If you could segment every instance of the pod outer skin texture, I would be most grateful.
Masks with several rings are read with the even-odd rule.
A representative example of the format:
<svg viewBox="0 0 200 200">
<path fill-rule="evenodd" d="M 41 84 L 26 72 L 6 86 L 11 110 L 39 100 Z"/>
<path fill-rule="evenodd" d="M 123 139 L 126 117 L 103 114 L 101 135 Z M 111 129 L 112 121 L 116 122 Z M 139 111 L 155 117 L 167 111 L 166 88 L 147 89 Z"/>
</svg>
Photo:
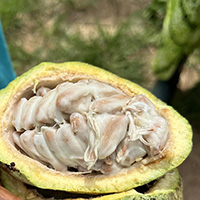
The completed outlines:
<svg viewBox="0 0 200 200">
<path fill-rule="evenodd" d="M 167 173 L 156 181 L 149 190 L 144 193 L 137 192 L 135 189 L 131 189 L 131 190 L 113 194 L 109 194 L 101 195 L 96 197 L 90 196 L 82 198 L 77 196 L 77 198 L 73 197 L 73 199 L 80 200 L 84 200 L 88 199 L 93 200 L 153 200 L 151 199 L 160 200 L 182 200 L 183 198 L 182 188 L 183 189 L 182 181 L 179 174 L 178 169 L 174 169 Z M 35 189 L 31 189 L 27 187 L 24 183 L 16 179 L 5 171 L 1 169 L 1 181 L 4 187 L 6 188 L 14 194 L 19 197 L 25 200 L 42 200 L 49 199 L 49 198 L 49 197 L 46 198 L 39 194 Z M 63 198 L 63 200 L 67 200 L 71 199 L 69 193 L 68 197 Z M 54 200 L 54 197 L 51 197 L 50 199 Z"/>
<path fill-rule="evenodd" d="M 121 192 L 143 185 L 164 175 L 164 174 L 180 165 L 190 153 L 192 146 L 192 130 L 187 120 L 180 115 L 171 107 L 162 102 L 154 96 L 148 91 L 136 84 L 97 67 L 92 66 L 84 63 L 76 62 L 68 62 L 59 64 L 51 63 L 42 63 L 17 78 L 13 81 L 4 89 L 0 91 L 1 106 L 0 109 L 0 162 L 7 165 L 14 162 L 16 170 L 12 171 L 12 174 L 20 180 L 24 182 L 40 188 L 64 191 L 76 193 L 95 194 L 101 194 Z M 170 129 L 170 136 L 161 157 L 149 163 L 142 163 L 137 166 L 132 167 L 119 173 L 107 175 L 81 175 L 69 173 L 64 173 L 53 170 L 19 152 L 10 141 L 9 137 L 9 133 L 13 128 L 10 121 L 12 116 L 13 107 L 22 95 L 19 91 L 23 91 L 23 94 L 29 93 L 42 83 L 43 84 L 49 84 L 53 79 L 54 83 L 74 80 L 75 81 L 81 79 L 94 79 L 111 85 L 121 90 L 128 95 L 132 97 L 136 95 L 143 94 L 152 101 L 159 113 L 168 121 Z"/>
</svg>

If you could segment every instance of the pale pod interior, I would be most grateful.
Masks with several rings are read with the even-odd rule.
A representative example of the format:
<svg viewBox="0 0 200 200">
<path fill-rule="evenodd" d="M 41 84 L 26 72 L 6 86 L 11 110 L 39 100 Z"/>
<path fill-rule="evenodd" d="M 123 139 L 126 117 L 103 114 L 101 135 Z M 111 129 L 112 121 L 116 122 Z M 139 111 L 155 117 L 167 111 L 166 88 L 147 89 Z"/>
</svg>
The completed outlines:
<svg viewBox="0 0 200 200">
<path fill-rule="evenodd" d="M 64 172 L 89 173 L 100 173 L 104 174 L 115 173 L 124 168 L 128 168 L 148 157 L 154 157 L 162 153 L 169 136 L 169 129 L 167 121 L 157 112 L 152 102 L 144 95 L 138 95 L 131 97 L 126 94 L 119 89 L 105 83 L 90 79 L 86 80 L 85 79 L 74 82 L 67 81 L 59 84 L 52 89 L 42 86 L 38 88 L 34 95 L 29 98 L 22 97 L 15 108 L 12 118 L 12 123 L 15 130 L 12 135 L 15 146 L 23 153 L 32 158 L 53 169 Z"/>
</svg>

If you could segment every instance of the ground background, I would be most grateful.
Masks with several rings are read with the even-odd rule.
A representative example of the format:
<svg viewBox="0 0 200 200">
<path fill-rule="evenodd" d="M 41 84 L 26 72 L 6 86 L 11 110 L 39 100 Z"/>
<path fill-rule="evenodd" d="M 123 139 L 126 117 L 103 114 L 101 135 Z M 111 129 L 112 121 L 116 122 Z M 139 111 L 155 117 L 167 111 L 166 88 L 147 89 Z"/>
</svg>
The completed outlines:
<svg viewBox="0 0 200 200">
<path fill-rule="evenodd" d="M 119 75 L 135 82 L 150 90 L 154 85 L 156 78 L 152 72 L 151 67 L 159 40 L 162 24 L 165 14 L 166 0 L 129 0 L 125 1 L 121 0 L 59 0 L 55 1 L 51 0 L 37 0 L 33 1 L 19 0 L 0 0 L 0 15 L 5 33 L 13 65 L 16 71 L 17 75 L 19 75 L 36 65 L 44 61 L 58 62 L 73 61 L 83 61 L 106 69 Z M 172 100 L 171 105 L 190 121 L 194 131 L 194 146 L 192 152 L 189 157 L 179 168 L 183 179 L 184 187 L 184 198 L 195 200 L 200 199 L 200 147 L 200 85 L 199 81 L 200 73 L 200 52 L 197 48 L 189 58 L 183 69 L 177 88 L 177 90 Z"/>
</svg>

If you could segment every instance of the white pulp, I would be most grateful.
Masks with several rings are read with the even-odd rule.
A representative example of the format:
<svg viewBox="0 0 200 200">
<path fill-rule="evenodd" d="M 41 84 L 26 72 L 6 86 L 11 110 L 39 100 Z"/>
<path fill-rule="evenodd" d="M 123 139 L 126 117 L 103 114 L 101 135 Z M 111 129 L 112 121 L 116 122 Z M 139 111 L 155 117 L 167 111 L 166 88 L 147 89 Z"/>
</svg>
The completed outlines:
<svg viewBox="0 0 200 200">
<path fill-rule="evenodd" d="M 13 134 L 14 143 L 29 156 L 34 159 L 56 170 L 63 171 L 70 171 L 72 168 L 78 172 L 89 173 L 96 171 L 104 174 L 116 172 L 125 167 L 129 167 L 133 164 L 143 159 L 145 155 L 153 156 L 159 154 L 165 146 L 169 132 L 167 121 L 157 113 L 153 104 L 143 95 L 137 95 L 132 98 L 121 91 L 107 84 L 92 80 L 80 80 L 74 83 L 68 82 L 60 84 L 55 89 L 50 89 L 46 87 L 42 87 L 37 90 L 36 95 L 29 99 L 23 98 L 20 100 L 14 112 L 12 123 L 16 130 Z"/>
</svg>

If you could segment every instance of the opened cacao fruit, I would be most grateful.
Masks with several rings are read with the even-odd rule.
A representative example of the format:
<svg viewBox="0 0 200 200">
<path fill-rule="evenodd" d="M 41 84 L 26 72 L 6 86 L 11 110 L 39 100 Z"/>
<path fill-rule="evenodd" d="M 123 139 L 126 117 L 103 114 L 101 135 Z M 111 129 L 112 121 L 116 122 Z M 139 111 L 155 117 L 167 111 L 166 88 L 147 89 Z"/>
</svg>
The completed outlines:
<svg viewBox="0 0 200 200">
<path fill-rule="evenodd" d="M 0 158 L 2 169 L 7 168 L 12 176 L 24 183 L 38 188 L 63 191 L 73 193 L 82 193 L 91 195 L 123 192 L 148 183 L 161 177 L 166 173 L 181 164 L 191 151 L 192 143 L 192 132 L 189 123 L 171 107 L 160 101 L 149 92 L 136 84 L 96 67 L 87 64 L 74 62 L 60 64 L 42 63 L 16 79 L 0 92 L 1 103 L 0 112 Z"/>
</svg>

